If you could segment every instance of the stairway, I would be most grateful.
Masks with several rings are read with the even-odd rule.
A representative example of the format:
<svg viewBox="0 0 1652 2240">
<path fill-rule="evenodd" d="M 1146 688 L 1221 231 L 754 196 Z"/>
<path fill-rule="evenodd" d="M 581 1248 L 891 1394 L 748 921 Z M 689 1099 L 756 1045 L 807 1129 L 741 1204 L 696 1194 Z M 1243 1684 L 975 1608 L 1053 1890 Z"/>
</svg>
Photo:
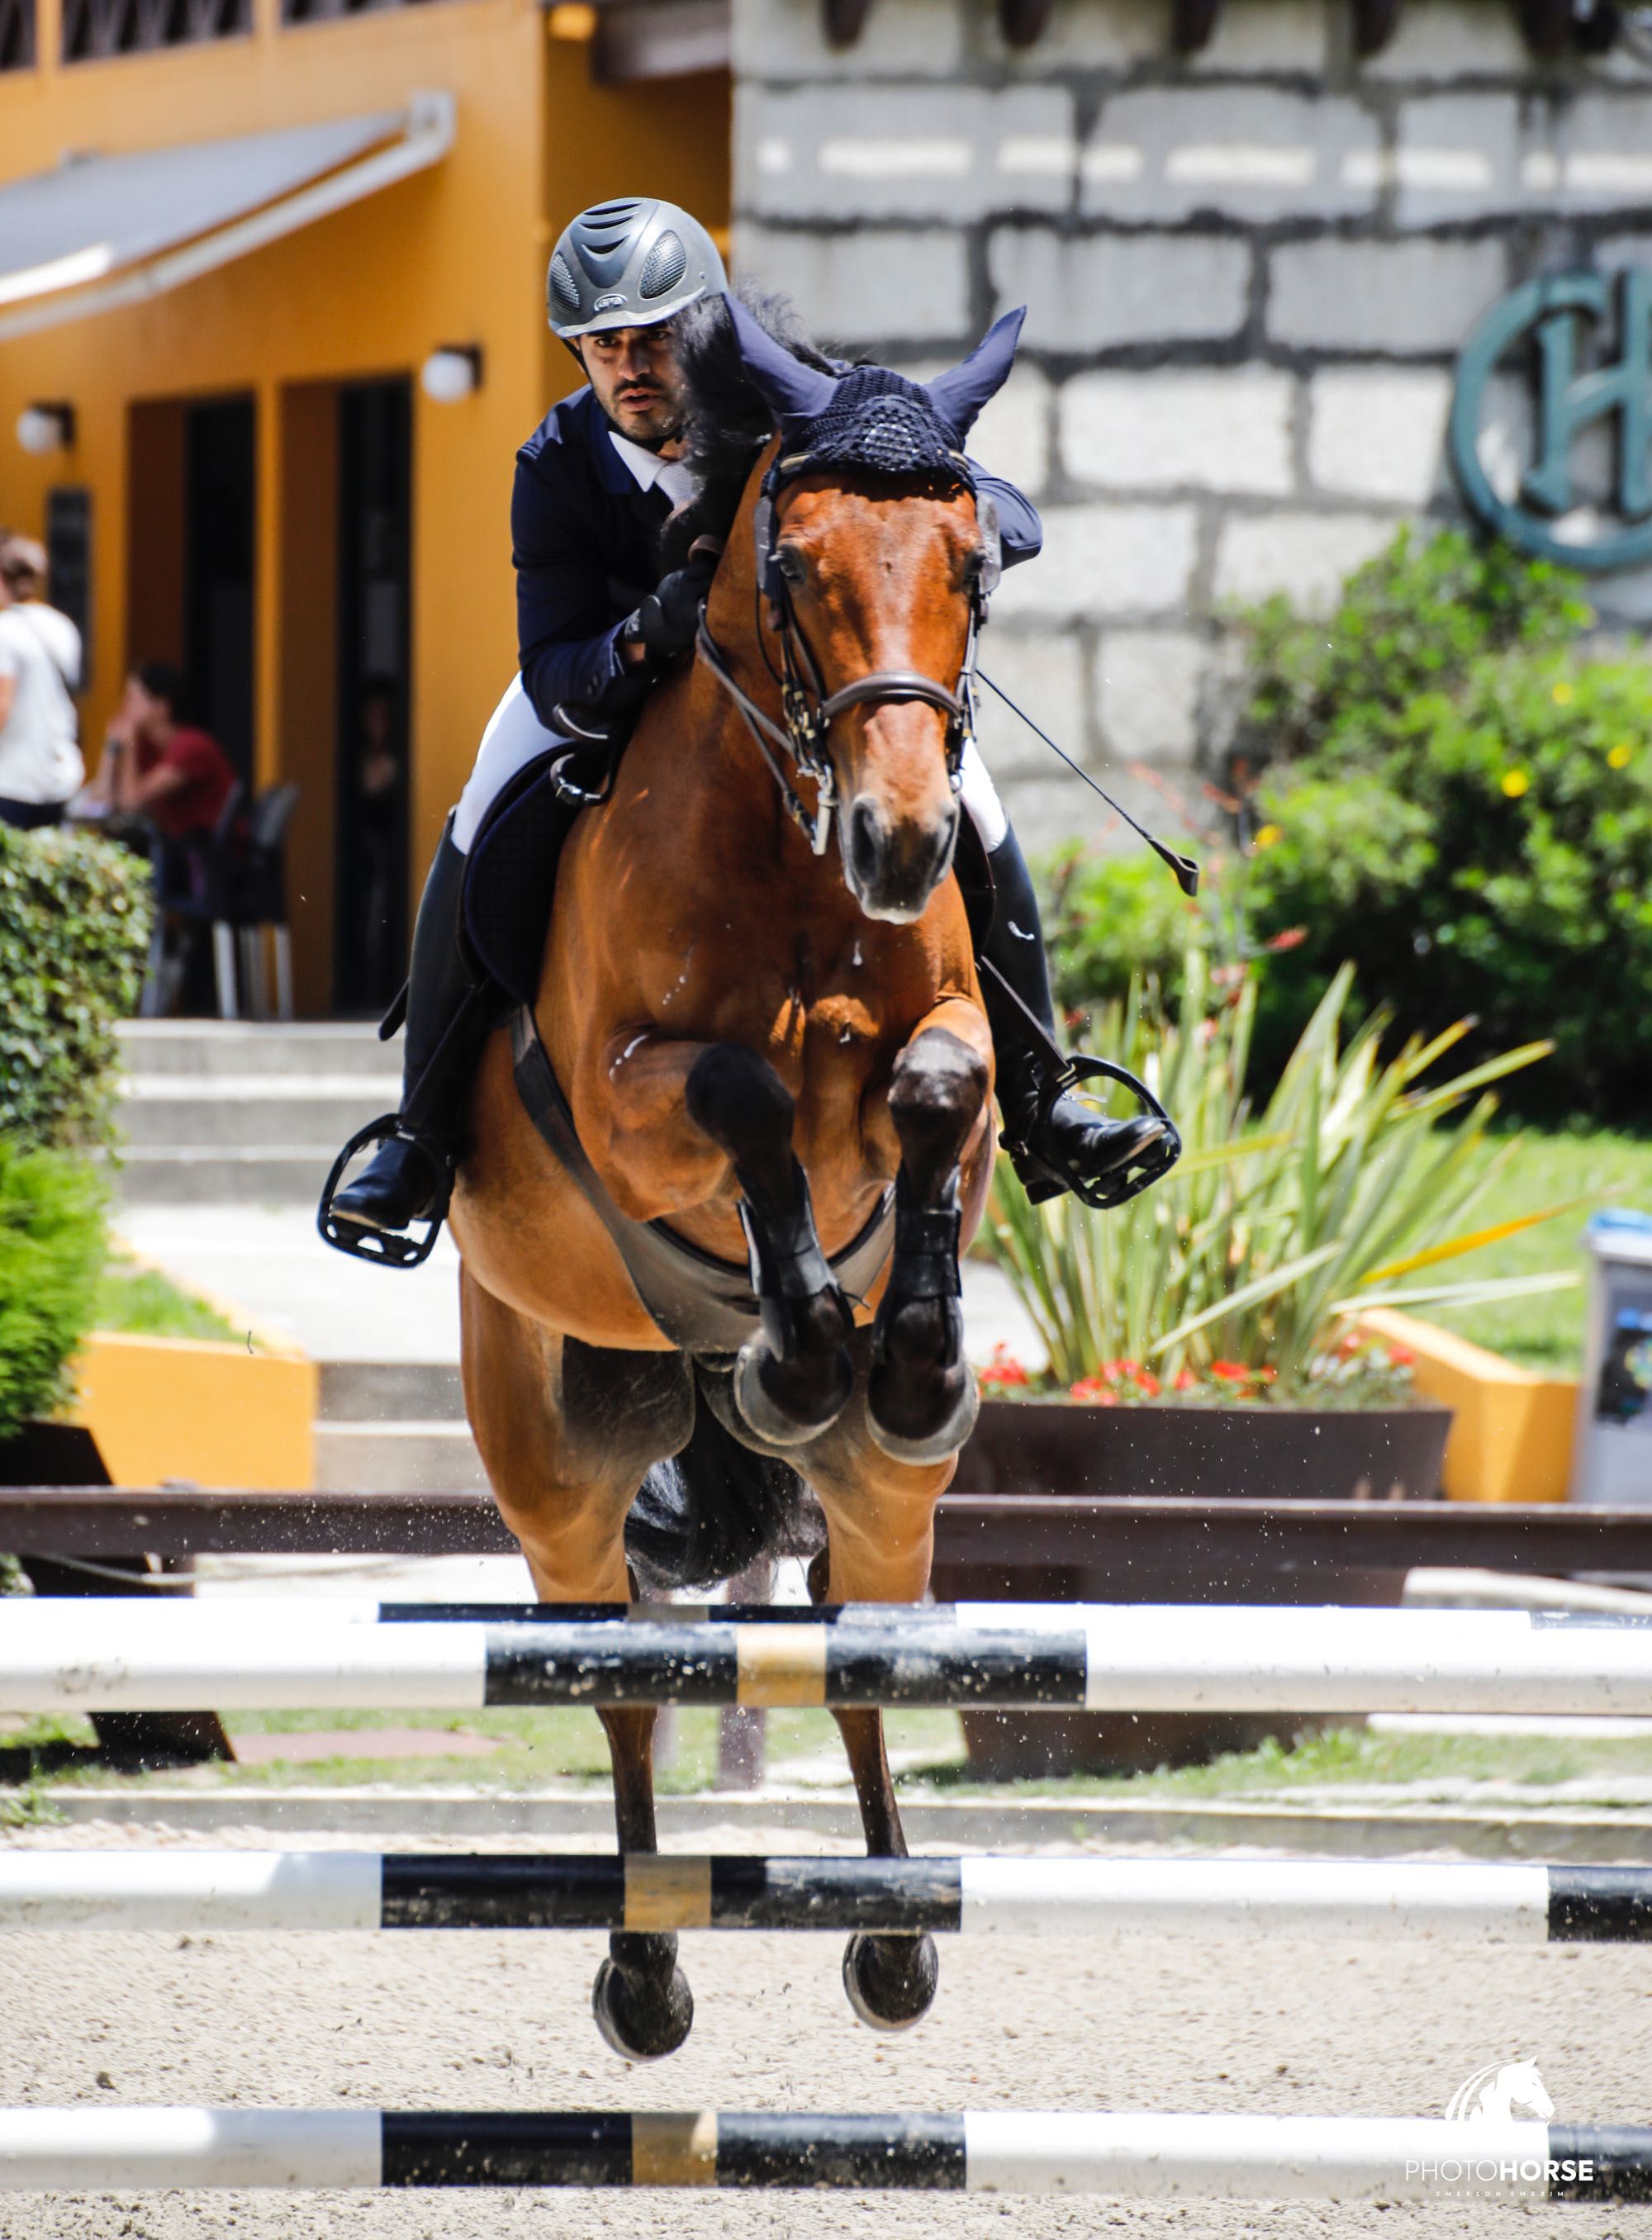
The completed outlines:
<svg viewBox="0 0 1652 2240">
<path fill-rule="evenodd" d="M 314 1429 L 317 1490 L 330 1491 L 448 1491 L 485 1489 L 487 1482 L 465 1419 L 458 1366 L 423 1363 L 330 1361 L 320 1363 L 319 1414 Z"/>
<path fill-rule="evenodd" d="M 264 1024 L 230 1021 L 130 1021 L 120 1030 L 124 1064 L 120 1123 L 125 1139 L 116 1181 L 123 1205 L 313 1204 L 331 1161 L 348 1136 L 400 1099 L 398 1061 L 368 1023 Z"/>
</svg>

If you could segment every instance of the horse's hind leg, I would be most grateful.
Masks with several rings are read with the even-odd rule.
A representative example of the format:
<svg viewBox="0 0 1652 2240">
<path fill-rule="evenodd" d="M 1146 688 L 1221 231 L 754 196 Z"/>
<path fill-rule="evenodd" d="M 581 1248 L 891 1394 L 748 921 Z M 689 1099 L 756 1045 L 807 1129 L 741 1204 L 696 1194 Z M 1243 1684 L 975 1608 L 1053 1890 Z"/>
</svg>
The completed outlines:
<svg viewBox="0 0 1652 2240">
<path fill-rule="evenodd" d="M 922 1469 L 894 1464 L 866 1444 L 858 1400 L 818 1451 L 808 1458 L 809 1473 L 828 1518 L 829 1546 L 809 1567 L 809 1592 L 816 1602 L 916 1602 L 923 1597 L 930 1565 L 934 1507 L 954 1472 L 952 1459 Z M 861 2020 L 879 2031 L 898 2031 L 919 2022 L 934 2001 L 938 1983 L 938 1956 L 929 1934 L 860 1933 L 850 1937 L 843 1955 L 843 1983 L 851 2007 Z M 908 1851 L 888 1761 L 881 1710 L 856 1708 L 834 1710 L 850 1766 L 869 1857 L 907 1857 Z"/>
<path fill-rule="evenodd" d="M 625 1519 L 638 1485 L 651 1463 L 681 1450 L 693 1424 L 695 1403 L 688 1366 L 678 1355 L 604 1351 L 557 1336 L 497 1300 L 466 1276 L 462 1282 L 463 1361 L 468 1414 L 500 1511 L 523 1548 L 539 1598 L 546 1602 L 625 1602 L 630 1594 L 623 1540 Z M 613 1935 L 593 1989 L 593 2013 L 604 2039 L 627 2059 L 656 2058 L 680 2047 L 692 2025 L 693 2003 L 671 1934 L 620 1930 Z M 602 1710 L 613 1768 L 616 1830 L 621 1854 L 657 1849 L 652 1783 L 653 1708 Z"/>
<path fill-rule="evenodd" d="M 870 1436 L 891 1459 L 916 1465 L 940 1461 L 963 1444 L 978 1407 L 974 1379 L 964 1355 L 960 1269 L 960 1167 L 963 1153 L 985 1110 L 989 1076 L 983 1057 L 949 1027 L 931 1021 L 906 1045 L 896 1063 L 889 1105 L 903 1156 L 897 1177 L 895 1250 L 889 1278 L 874 1326 L 873 1363 L 867 1397 Z"/>
<path fill-rule="evenodd" d="M 846 1343 L 853 1330 L 852 1311 L 830 1272 L 816 1230 L 806 1175 L 793 1150 L 794 1100 L 768 1062 L 744 1046 L 727 1043 L 709 1046 L 696 1061 L 686 1083 L 685 1099 L 689 1119 L 731 1159 L 743 1193 L 742 1210 L 756 1269 L 763 1332 L 742 1350 L 734 1375 L 734 1401 L 747 1426 L 769 1443 L 788 1448 L 818 1436 L 836 1419 L 852 1389 L 853 1370 Z"/>
</svg>

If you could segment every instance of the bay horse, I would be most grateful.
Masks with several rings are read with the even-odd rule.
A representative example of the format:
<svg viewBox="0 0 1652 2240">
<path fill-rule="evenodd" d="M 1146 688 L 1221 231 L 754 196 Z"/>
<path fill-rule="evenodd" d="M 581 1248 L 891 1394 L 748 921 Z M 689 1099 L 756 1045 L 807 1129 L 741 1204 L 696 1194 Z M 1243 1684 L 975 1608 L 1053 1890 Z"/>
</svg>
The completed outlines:
<svg viewBox="0 0 1652 2240">
<path fill-rule="evenodd" d="M 698 652 L 650 694 L 602 810 L 580 815 L 563 848 L 531 1024 L 536 1030 L 596 1183 L 587 1189 L 551 1149 L 519 1096 L 511 1038 L 495 1032 L 478 1070 L 450 1219 L 462 1258 L 463 1373 L 468 1417 L 494 1493 L 544 1603 L 629 1601 L 635 1582 L 689 1585 L 730 1575 L 764 1546 L 809 1550 L 816 1601 L 916 1602 L 929 1574 L 934 1513 L 976 1408 L 963 1345 L 957 1256 L 982 1218 L 995 1150 L 992 1047 L 954 854 L 961 813 L 956 786 L 975 640 L 992 575 L 991 523 L 979 519 L 962 439 L 1011 365 L 1019 314 L 926 390 L 874 367 L 839 374 L 792 353 L 737 303 L 718 304 L 724 390 L 745 400 L 734 514 L 707 600 Z M 644 1304 L 615 1239 L 614 1214 L 745 1274 L 758 1310 L 737 1357 L 674 1342 Z M 631 2059 L 673 2051 L 693 2017 L 674 1933 L 616 1932 L 592 1994 L 603 2035 Z M 928 2010 L 938 1970 L 929 1936 L 860 1935 L 845 1951 L 844 1984 L 863 2021 L 900 2029 Z M 651 1708 L 605 1709 L 621 1851 L 655 1852 Z M 870 1856 L 906 1854 L 878 1710 L 837 1710 Z M 857 1297 L 832 1263 L 869 1237 L 883 1263 Z M 682 1530 L 676 1563 L 636 1530 L 649 1505 Z M 829 413 L 831 464 L 808 448 Z"/>
</svg>

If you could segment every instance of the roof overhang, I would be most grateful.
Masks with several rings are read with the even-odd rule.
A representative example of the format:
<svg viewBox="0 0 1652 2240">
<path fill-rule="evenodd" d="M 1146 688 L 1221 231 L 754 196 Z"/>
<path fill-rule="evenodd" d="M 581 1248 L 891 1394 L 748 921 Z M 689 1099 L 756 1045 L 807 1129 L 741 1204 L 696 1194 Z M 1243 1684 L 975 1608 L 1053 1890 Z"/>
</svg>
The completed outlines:
<svg viewBox="0 0 1652 2240">
<path fill-rule="evenodd" d="M 230 139 L 190 143 L 129 155 L 73 157 L 54 170 L 0 185 L 0 342 L 147 300 L 230 263 L 437 163 L 453 144 L 455 106 L 450 94 L 420 94 L 404 109 Z"/>
</svg>

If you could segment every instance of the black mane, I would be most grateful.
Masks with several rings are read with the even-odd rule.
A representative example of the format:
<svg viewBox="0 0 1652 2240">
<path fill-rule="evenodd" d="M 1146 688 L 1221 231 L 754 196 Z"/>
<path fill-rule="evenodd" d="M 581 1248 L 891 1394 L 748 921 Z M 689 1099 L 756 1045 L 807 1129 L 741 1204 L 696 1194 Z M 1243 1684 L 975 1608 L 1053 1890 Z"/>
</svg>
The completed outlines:
<svg viewBox="0 0 1652 2240">
<path fill-rule="evenodd" d="M 667 569 L 681 566 L 696 537 L 727 537 L 754 466 L 775 430 L 769 407 L 742 363 L 723 297 L 703 297 L 678 316 L 674 326 L 685 398 L 683 458 L 699 485 L 695 497 L 667 523 L 663 533 L 663 559 Z M 835 369 L 804 332 L 789 298 L 743 285 L 735 290 L 746 310 L 800 360 L 825 372 Z"/>
</svg>

